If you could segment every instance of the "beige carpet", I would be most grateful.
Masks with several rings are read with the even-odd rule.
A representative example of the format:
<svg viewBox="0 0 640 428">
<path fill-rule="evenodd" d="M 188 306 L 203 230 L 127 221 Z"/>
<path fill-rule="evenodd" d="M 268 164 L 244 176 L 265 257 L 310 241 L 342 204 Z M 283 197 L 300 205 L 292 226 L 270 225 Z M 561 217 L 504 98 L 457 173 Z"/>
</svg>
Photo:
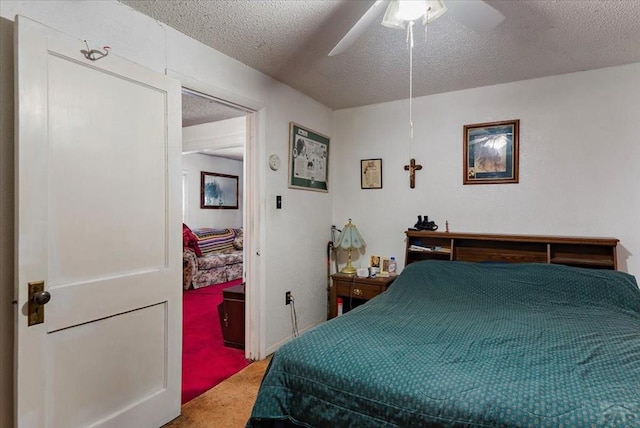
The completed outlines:
<svg viewBox="0 0 640 428">
<path fill-rule="evenodd" d="M 238 373 L 182 406 L 182 415 L 164 426 L 174 428 L 209 428 L 213 427 L 228 428 L 242 428 L 246 425 L 256 398 L 260 383 L 271 357 L 251 364 Z"/>
</svg>

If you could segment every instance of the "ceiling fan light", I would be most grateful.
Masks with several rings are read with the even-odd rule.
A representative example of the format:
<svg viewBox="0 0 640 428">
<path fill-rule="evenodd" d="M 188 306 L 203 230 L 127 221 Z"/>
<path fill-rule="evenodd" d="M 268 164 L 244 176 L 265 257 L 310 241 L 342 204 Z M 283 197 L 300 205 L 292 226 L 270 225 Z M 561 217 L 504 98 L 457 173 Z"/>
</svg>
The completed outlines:
<svg viewBox="0 0 640 428">
<path fill-rule="evenodd" d="M 423 16 L 427 10 L 428 6 L 426 0 L 398 0 L 398 9 L 395 15 L 401 20 L 408 21 L 412 21 L 417 19 Z"/>
<path fill-rule="evenodd" d="M 391 0 L 386 10 L 381 24 L 387 27 L 397 29 L 406 29 L 407 22 L 413 21 L 417 19 L 422 18 L 423 25 L 429 23 L 435 20 L 444 14 L 447 10 L 447 8 L 442 0 Z"/>
</svg>

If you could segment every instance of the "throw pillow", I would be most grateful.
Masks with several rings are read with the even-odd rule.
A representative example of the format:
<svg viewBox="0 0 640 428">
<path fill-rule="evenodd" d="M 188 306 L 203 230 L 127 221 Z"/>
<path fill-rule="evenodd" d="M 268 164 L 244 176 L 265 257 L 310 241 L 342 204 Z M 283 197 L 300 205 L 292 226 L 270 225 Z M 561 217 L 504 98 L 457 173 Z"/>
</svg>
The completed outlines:
<svg viewBox="0 0 640 428">
<path fill-rule="evenodd" d="M 202 256 L 202 253 L 199 247 L 197 237 L 187 225 L 183 223 L 183 248 L 192 248 L 195 253 L 198 257 Z"/>
<path fill-rule="evenodd" d="M 242 250 L 243 248 L 243 230 L 244 229 L 240 228 L 236 230 L 236 237 L 233 242 L 233 246 L 238 250 Z"/>
</svg>

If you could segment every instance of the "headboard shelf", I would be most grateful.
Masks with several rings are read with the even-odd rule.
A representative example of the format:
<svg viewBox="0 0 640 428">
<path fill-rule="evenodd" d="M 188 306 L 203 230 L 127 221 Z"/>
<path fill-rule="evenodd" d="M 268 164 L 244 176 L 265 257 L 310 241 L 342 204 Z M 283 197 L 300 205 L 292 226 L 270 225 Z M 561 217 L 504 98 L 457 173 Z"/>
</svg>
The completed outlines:
<svg viewBox="0 0 640 428">
<path fill-rule="evenodd" d="M 436 232 L 409 230 L 406 232 L 406 245 L 405 266 L 415 261 L 433 259 L 481 262 L 486 261 L 520 263 L 544 263 L 561 264 L 580 267 L 607 269 L 617 269 L 616 251 L 618 239 L 614 238 L 529 235 L 514 235 Z"/>
</svg>

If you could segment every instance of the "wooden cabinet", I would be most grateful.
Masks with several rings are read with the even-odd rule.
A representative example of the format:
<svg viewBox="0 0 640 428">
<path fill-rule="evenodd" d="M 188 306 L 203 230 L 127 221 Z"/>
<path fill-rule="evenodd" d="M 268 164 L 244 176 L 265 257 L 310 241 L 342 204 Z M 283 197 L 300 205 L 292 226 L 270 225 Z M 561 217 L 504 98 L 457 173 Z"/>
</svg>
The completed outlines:
<svg viewBox="0 0 640 428">
<path fill-rule="evenodd" d="M 245 285 L 240 285 L 227 288 L 222 291 L 223 297 L 223 301 L 218 307 L 218 311 L 222 330 L 224 345 L 227 346 L 241 349 L 245 349 Z"/>
<path fill-rule="evenodd" d="M 338 298 L 342 298 L 343 302 L 343 314 L 384 292 L 391 284 L 395 280 L 395 276 L 371 278 L 361 278 L 354 275 L 350 275 L 341 273 L 331 275 L 333 284 L 331 289 L 330 298 L 330 318 L 337 316 L 337 302 Z"/>
<path fill-rule="evenodd" d="M 616 251 L 618 239 L 614 238 L 546 236 L 526 235 L 476 234 L 420 231 L 408 230 L 406 234 L 406 245 L 405 266 L 415 261 L 431 259 L 469 261 L 476 262 L 481 261 L 512 262 L 517 263 L 530 262 L 561 264 L 579 267 L 610 269 L 617 270 L 617 258 Z"/>
</svg>

